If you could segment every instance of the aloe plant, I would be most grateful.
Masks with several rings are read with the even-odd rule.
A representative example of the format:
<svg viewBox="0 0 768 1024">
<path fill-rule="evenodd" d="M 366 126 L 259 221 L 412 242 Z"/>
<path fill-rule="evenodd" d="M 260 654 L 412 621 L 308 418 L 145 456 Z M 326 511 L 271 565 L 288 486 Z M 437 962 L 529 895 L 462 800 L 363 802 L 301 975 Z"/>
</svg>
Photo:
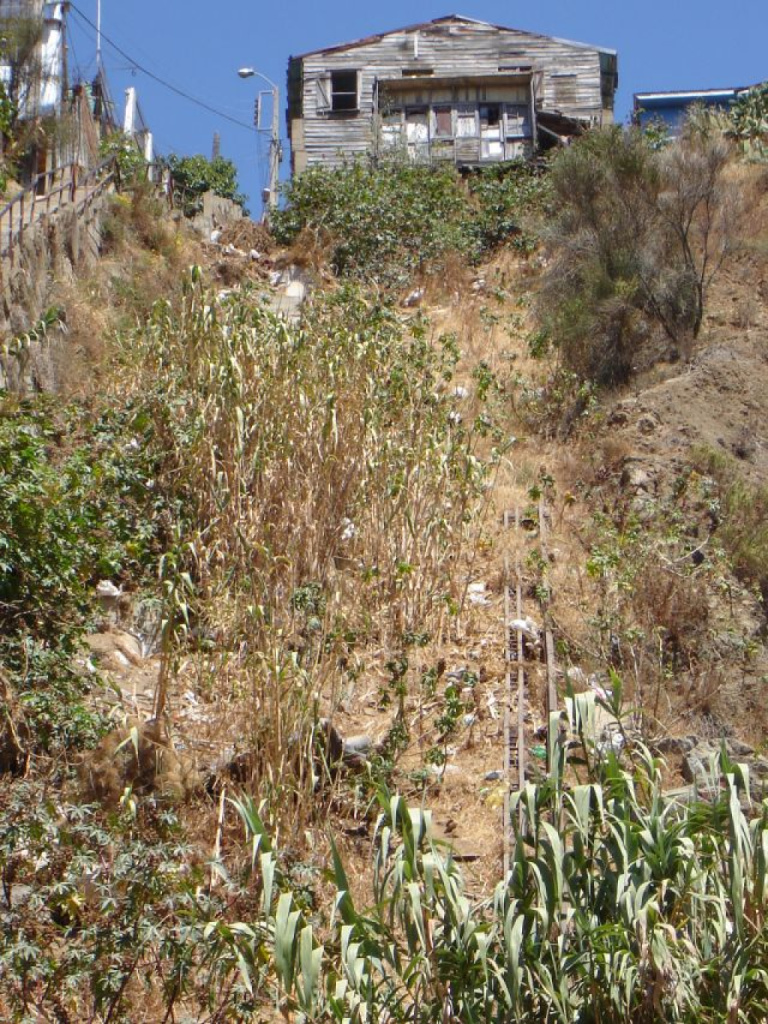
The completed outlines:
<svg viewBox="0 0 768 1024">
<path fill-rule="evenodd" d="M 332 873 L 337 889 L 334 912 L 320 940 L 315 926 L 304 921 L 289 892 L 280 895 L 274 915 L 274 979 L 301 1019 L 352 1021 L 612 1022 L 617 1021 L 759 1021 L 768 1009 L 766 886 L 768 879 L 768 804 L 749 812 L 749 772 L 721 755 L 711 768 L 723 788 L 714 803 L 682 802 L 663 793 L 659 761 L 637 744 L 620 761 L 615 752 L 594 759 L 593 779 L 578 785 L 567 784 L 562 760 L 558 776 L 527 786 L 512 799 L 515 845 L 512 867 L 489 900 L 473 901 L 465 894 L 461 875 L 448 852 L 429 839 L 430 812 L 407 807 L 401 796 L 380 790 L 371 907 L 356 908 L 342 860 L 332 841 Z M 571 725 L 589 718 L 592 693 L 570 704 Z"/>
</svg>

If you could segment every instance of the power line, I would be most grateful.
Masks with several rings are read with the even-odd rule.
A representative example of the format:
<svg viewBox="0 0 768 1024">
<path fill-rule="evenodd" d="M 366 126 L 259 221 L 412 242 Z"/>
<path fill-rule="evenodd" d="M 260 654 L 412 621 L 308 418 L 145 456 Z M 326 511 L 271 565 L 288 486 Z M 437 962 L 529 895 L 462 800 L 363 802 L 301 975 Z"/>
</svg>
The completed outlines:
<svg viewBox="0 0 768 1024">
<path fill-rule="evenodd" d="M 154 81 L 186 100 L 211 113 L 252 133 L 257 132 L 253 126 L 237 119 L 197 98 L 189 94 L 160 77 L 136 61 L 127 53 L 102 32 L 101 37 L 103 42 L 105 42 L 130 63 L 131 67 L 141 72 Z M 69 6 L 76 14 L 80 18 L 95 31 L 97 26 L 72 2 Z"/>
</svg>

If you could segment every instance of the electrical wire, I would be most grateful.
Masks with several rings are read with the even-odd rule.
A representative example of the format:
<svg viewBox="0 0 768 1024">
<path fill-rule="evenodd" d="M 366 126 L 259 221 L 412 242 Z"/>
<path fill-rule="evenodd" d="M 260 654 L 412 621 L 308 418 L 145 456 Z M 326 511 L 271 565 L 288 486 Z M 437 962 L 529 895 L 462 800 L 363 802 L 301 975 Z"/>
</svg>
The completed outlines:
<svg viewBox="0 0 768 1024">
<path fill-rule="evenodd" d="M 77 80 L 82 80 L 84 77 L 83 67 L 80 62 L 72 37 L 68 35 L 66 40 L 70 55 L 70 64 L 77 76 Z"/>
<path fill-rule="evenodd" d="M 130 63 L 131 67 L 141 72 L 151 79 L 187 101 L 227 121 L 252 133 L 258 134 L 253 126 L 226 113 L 193 96 L 157 75 L 136 61 L 126 52 L 102 32 L 101 37 L 103 41 Z M 97 26 L 73 3 L 69 3 L 70 9 L 92 29 L 97 31 Z"/>
</svg>

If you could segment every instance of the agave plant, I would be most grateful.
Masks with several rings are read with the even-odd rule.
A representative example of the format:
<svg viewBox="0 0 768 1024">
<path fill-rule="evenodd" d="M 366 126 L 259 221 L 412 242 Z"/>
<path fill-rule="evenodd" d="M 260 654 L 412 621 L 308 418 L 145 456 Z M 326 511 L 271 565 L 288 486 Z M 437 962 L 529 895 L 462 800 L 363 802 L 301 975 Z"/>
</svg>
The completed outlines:
<svg viewBox="0 0 768 1024">
<path fill-rule="evenodd" d="M 472 901 L 465 894 L 461 875 L 449 852 L 429 840 L 430 812 L 407 807 L 399 795 L 380 791 L 371 905 L 363 911 L 355 906 L 342 860 L 331 842 L 336 899 L 332 918 L 322 928 L 323 942 L 286 890 L 263 904 L 273 951 L 272 983 L 297 1017 L 306 1021 L 535 1022 L 682 1021 L 760 1021 L 768 1011 L 766 888 L 768 881 L 768 805 L 749 810 L 749 772 L 721 755 L 711 768 L 721 787 L 718 798 L 707 804 L 664 795 L 659 761 L 637 743 L 621 761 L 614 750 L 594 759 L 593 778 L 579 785 L 566 783 L 563 758 L 545 781 L 527 784 L 511 801 L 516 844 L 511 869 L 490 900 Z M 592 693 L 570 703 L 571 725 L 577 729 L 591 716 Z M 253 850 L 261 848 L 264 825 L 243 813 Z M 261 853 L 264 891 L 270 893 L 271 854 Z"/>
</svg>

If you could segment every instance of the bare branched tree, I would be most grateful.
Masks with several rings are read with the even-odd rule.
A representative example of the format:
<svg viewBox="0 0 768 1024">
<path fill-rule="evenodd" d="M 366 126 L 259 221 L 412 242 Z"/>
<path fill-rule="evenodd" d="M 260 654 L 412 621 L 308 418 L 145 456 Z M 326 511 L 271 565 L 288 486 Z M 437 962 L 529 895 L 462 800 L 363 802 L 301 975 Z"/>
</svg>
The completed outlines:
<svg viewBox="0 0 768 1024">
<path fill-rule="evenodd" d="M 552 170 L 557 213 L 549 231 L 550 263 L 539 301 L 539 314 L 567 367 L 602 384 L 618 384 L 630 378 L 639 356 L 659 333 L 683 350 L 700 332 L 708 289 L 727 252 L 734 222 L 733 193 L 726 182 L 730 148 L 720 132 L 690 131 L 678 142 L 658 152 L 638 130 L 626 132 L 617 126 L 607 130 L 590 133 L 558 157 Z"/>
<path fill-rule="evenodd" d="M 661 157 L 664 188 L 659 197 L 658 208 L 662 222 L 671 235 L 674 250 L 681 261 L 683 276 L 689 279 L 694 295 L 690 327 L 694 338 L 698 336 L 702 322 L 707 291 L 731 245 L 735 199 L 734 190 L 728 186 L 725 171 L 732 149 L 723 137 L 691 132 L 679 144 L 667 148 Z"/>
</svg>

